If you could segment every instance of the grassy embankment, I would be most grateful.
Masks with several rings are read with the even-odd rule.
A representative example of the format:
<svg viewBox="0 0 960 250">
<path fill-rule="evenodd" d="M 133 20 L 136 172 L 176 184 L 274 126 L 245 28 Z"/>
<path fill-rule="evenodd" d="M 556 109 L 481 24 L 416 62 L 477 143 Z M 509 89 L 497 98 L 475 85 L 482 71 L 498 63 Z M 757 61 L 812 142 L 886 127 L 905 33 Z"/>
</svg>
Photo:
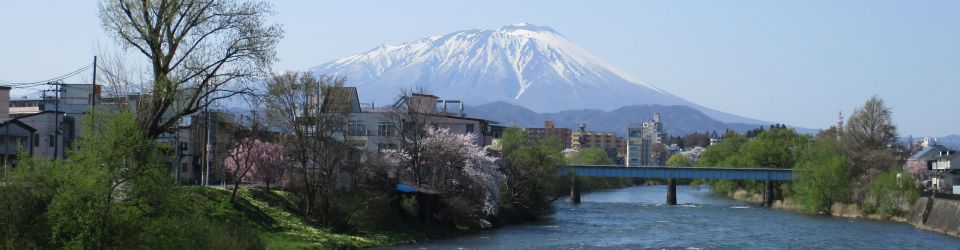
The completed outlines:
<svg viewBox="0 0 960 250">
<path fill-rule="evenodd" d="M 258 188 L 242 188 L 238 193 L 238 201 L 236 205 L 230 203 L 230 191 L 220 188 L 189 187 L 192 212 L 202 213 L 214 220 L 232 221 L 257 233 L 267 249 L 320 249 L 343 248 L 360 248 L 410 243 L 430 238 L 450 236 L 459 233 L 454 230 L 436 226 L 413 225 L 409 226 L 396 226 L 392 229 L 361 231 L 354 233 L 345 233 L 335 232 L 328 228 L 319 226 L 311 220 L 296 213 L 296 200 L 290 193 L 274 190 L 268 191 Z"/>
</svg>

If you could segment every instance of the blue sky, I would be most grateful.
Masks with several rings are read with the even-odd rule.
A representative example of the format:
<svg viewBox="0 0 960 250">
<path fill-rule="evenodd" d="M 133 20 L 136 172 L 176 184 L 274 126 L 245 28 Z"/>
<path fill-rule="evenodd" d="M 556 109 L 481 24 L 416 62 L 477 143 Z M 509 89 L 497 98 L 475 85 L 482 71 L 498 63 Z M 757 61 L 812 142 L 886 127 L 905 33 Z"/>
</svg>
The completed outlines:
<svg viewBox="0 0 960 250">
<path fill-rule="evenodd" d="M 753 118 L 811 128 L 822 128 L 834 124 L 838 110 L 847 114 L 872 95 L 879 95 L 892 107 L 901 135 L 943 135 L 960 132 L 960 17 L 960 1 L 592 1 L 279 1 L 272 1 L 277 12 L 273 19 L 285 27 L 286 33 L 278 48 L 280 60 L 273 70 L 302 70 L 337 58 L 362 52 L 384 43 L 400 43 L 465 29 L 493 29 L 516 22 L 528 22 L 552 27 L 580 46 L 639 79 L 686 99 L 715 109 Z M 2 1 L 0 8 L 0 82 L 26 82 L 46 79 L 70 71 L 90 62 L 98 47 L 114 47 L 113 41 L 102 32 L 97 15 L 96 1 L 62 1 Z"/>
</svg>

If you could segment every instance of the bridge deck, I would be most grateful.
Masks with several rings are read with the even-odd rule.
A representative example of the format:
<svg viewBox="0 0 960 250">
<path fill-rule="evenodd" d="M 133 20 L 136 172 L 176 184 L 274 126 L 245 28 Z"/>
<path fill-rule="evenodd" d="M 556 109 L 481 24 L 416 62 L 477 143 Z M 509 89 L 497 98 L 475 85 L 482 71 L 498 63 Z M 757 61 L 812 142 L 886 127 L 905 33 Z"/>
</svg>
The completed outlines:
<svg viewBox="0 0 960 250">
<path fill-rule="evenodd" d="M 566 166 L 558 171 L 560 175 L 566 175 L 574 173 L 580 176 L 605 177 L 628 177 L 651 178 L 694 179 L 715 179 L 738 180 L 763 180 L 786 181 L 792 180 L 793 170 L 789 169 L 759 168 L 715 168 L 693 167 L 676 167 L 656 166 L 634 167 L 626 167 L 619 165 L 594 165 L 582 166 Z"/>
</svg>

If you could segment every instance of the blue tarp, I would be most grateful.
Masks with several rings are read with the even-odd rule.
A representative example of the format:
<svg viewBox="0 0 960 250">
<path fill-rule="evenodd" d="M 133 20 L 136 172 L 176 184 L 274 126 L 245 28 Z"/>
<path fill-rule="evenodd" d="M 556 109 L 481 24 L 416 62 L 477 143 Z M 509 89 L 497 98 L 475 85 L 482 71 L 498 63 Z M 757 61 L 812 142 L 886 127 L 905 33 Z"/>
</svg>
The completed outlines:
<svg viewBox="0 0 960 250">
<path fill-rule="evenodd" d="M 415 187 L 403 184 L 397 184 L 396 187 L 397 190 L 401 192 L 413 193 L 419 191 Z"/>
</svg>

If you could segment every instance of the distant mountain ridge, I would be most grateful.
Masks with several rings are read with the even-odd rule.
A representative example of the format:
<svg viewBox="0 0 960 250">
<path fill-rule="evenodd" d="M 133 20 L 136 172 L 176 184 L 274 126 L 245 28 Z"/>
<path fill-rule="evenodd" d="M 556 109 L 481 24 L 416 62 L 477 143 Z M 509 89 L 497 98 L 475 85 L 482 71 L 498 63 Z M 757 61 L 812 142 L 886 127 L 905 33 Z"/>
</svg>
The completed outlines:
<svg viewBox="0 0 960 250">
<path fill-rule="evenodd" d="M 714 131 L 721 133 L 728 129 L 740 132 L 763 126 L 759 124 L 724 123 L 714 119 L 693 108 L 680 105 L 632 105 L 623 107 L 610 111 L 604 111 L 595 109 L 571 110 L 552 113 L 538 113 L 514 104 L 503 102 L 495 102 L 476 106 L 468 106 L 466 110 L 468 116 L 497 121 L 504 126 L 533 127 L 543 127 L 546 120 L 551 120 L 556 127 L 570 128 L 576 130 L 579 123 L 585 122 L 589 131 L 612 132 L 622 136 L 627 135 L 627 128 L 630 123 L 637 123 L 650 120 L 655 112 L 661 112 L 665 132 L 671 135 L 683 135 L 694 132 L 707 132 Z M 798 132 L 810 133 L 817 131 L 800 128 Z"/>
<path fill-rule="evenodd" d="M 557 112 L 565 110 L 595 109 L 609 111 L 632 105 L 686 105 L 722 122 L 769 124 L 768 122 L 741 117 L 707 108 L 668 93 L 652 85 L 640 81 L 584 50 L 550 27 L 520 23 L 493 30 L 463 30 L 439 36 L 433 36 L 397 45 L 383 45 L 360 54 L 341 58 L 311 68 L 316 75 L 345 75 L 349 84 L 358 87 L 364 103 L 391 103 L 401 89 L 423 88 L 443 98 L 460 99 L 471 105 L 480 105 L 499 101 L 519 105 L 537 112 Z"/>
</svg>

